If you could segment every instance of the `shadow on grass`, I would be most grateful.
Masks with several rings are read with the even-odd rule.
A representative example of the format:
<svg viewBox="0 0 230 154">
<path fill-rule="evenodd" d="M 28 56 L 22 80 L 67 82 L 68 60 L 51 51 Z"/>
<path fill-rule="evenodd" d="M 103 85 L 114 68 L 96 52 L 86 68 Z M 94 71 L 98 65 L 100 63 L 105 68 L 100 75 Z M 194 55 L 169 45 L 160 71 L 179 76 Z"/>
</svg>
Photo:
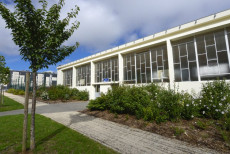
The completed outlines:
<svg viewBox="0 0 230 154">
<path fill-rule="evenodd" d="M 47 141 L 51 139 L 55 136 L 60 133 L 64 130 L 68 128 L 64 126 L 62 126 L 62 127 L 58 129 L 49 135 L 45 137 L 36 143 L 36 146 L 38 146 Z"/>
</svg>

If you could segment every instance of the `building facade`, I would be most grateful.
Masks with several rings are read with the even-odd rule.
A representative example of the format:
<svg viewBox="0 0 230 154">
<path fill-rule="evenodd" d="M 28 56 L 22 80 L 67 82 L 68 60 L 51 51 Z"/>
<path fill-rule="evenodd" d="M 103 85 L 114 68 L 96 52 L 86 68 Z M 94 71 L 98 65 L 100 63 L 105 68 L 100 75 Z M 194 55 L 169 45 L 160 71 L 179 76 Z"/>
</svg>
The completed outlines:
<svg viewBox="0 0 230 154">
<path fill-rule="evenodd" d="M 223 79 L 230 80 L 230 74 L 230 9 L 222 12 L 193 21 L 137 40 L 93 55 L 58 67 L 57 84 L 61 84 L 82 90 L 88 90 L 90 95 L 90 99 L 95 99 L 102 92 L 106 92 L 110 88 L 112 84 L 133 84 L 138 85 L 147 84 L 153 82 L 162 83 L 163 86 L 168 86 L 172 88 L 176 87 L 180 90 L 199 92 L 203 83 L 217 79 Z"/>
<path fill-rule="evenodd" d="M 10 81 L 8 85 L 7 86 L 8 90 L 10 88 L 20 89 L 24 89 L 26 80 L 26 71 L 24 71 L 10 70 Z M 37 85 L 38 86 L 44 86 L 49 87 L 53 85 L 57 85 L 57 74 L 52 72 L 43 72 L 41 73 L 37 73 L 36 79 Z M 30 73 L 30 85 L 32 88 L 32 73 Z"/>
</svg>

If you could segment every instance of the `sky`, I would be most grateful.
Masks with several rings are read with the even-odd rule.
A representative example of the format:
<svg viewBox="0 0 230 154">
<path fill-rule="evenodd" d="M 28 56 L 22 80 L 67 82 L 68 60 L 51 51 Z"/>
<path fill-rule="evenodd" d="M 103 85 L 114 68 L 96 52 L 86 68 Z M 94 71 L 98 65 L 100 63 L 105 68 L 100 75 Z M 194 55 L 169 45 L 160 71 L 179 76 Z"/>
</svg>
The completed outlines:
<svg viewBox="0 0 230 154">
<path fill-rule="evenodd" d="M 64 45 L 72 45 L 76 42 L 80 42 L 80 46 L 69 56 L 62 61 L 56 64 L 51 66 L 47 69 L 40 70 L 39 72 L 48 71 L 57 71 L 57 66 L 65 64 L 91 55 L 138 39 L 159 32 L 175 27 L 200 18 L 220 12 L 225 10 L 230 9 L 230 0 L 151 0 L 65 0 L 65 5 L 62 9 L 61 14 L 61 18 L 65 18 L 67 14 L 76 4 L 81 8 L 78 16 L 71 21 L 79 21 L 80 25 L 79 27 Z M 6 59 L 6 65 L 10 67 L 13 70 L 29 70 L 29 63 L 21 59 L 18 45 L 17 47 L 12 40 L 11 30 L 5 28 L 5 22 L 0 15 L 0 55 L 3 55 Z M 14 5 L 13 0 L 0 0 L 0 2 L 6 3 L 6 7 L 13 11 L 14 9 Z M 59 1 L 57 0 L 48 0 L 48 8 Z M 41 6 L 38 0 L 31 0 L 37 9 Z"/>
</svg>

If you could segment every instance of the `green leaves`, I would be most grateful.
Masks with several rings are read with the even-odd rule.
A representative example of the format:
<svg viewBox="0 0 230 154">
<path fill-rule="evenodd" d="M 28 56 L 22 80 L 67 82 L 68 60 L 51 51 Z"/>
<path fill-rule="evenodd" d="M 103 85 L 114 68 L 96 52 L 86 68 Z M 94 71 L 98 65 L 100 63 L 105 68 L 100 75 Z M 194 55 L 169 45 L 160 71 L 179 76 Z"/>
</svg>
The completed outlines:
<svg viewBox="0 0 230 154">
<path fill-rule="evenodd" d="M 7 26 L 5 27 L 12 30 L 13 41 L 19 46 L 20 54 L 25 61 L 29 61 L 31 65 L 30 68 L 34 71 L 44 68 L 46 68 L 50 65 L 56 64 L 58 62 L 62 60 L 67 56 L 71 54 L 78 46 L 78 41 L 72 46 L 63 46 L 64 42 L 69 39 L 74 32 L 79 26 L 80 22 L 75 21 L 69 29 L 67 27 L 70 23 L 70 19 L 76 18 L 79 10 L 81 9 L 77 6 L 68 13 L 66 18 L 60 20 L 60 12 L 64 4 L 64 0 L 60 0 L 58 4 L 52 5 L 48 11 L 47 6 L 48 4 L 46 0 L 39 0 L 43 8 L 37 9 L 32 5 L 31 0 L 15 0 L 15 12 L 12 12 L 3 5 L 3 3 L 0 3 L 0 13 L 2 17 L 5 21 Z"/>
<path fill-rule="evenodd" d="M 9 81 L 10 69 L 4 65 L 7 63 L 5 63 L 5 59 L 3 55 L 2 57 L 0 54 L 0 84 L 7 84 Z"/>
</svg>

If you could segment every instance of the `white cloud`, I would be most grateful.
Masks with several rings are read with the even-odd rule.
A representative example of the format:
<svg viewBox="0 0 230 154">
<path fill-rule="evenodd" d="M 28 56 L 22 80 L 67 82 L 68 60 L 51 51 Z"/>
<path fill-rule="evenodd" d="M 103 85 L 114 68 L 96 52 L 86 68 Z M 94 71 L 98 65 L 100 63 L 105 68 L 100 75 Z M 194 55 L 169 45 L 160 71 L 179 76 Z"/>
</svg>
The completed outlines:
<svg viewBox="0 0 230 154">
<path fill-rule="evenodd" d="M 77 4 L 81 9 L 77 18 L 81 23 L 79 28 L 73 35 L 66 44 L 70 45 L 78 41 L 80 45 L 91 51 L 95 51 L 95 52 L 107 49 L 111 47 L 115 44 L 119 44 L 120 40 L 125 41 L 132 41 L 141 37 L 153 34 L 193 20 L 230 8 L 230 0 L 192 0 L 194 1 L 176 0 L 173 1 L 169 0 L 119 0 L 79 0 L 75 1 L 71 0 L 66 0 L 65 5 L 61 13 L 61 18 L 65 17 L 67 12 Z M 17 49 L 12 43 L 9 30 L 4 30 L 4 23 L 2 19 L 0 19 L 0 52 L 15 54 Z M 55 2 L 56 4 L 58 0 L 49 0 L 49 6 Z M 37 4 L 34 0 L 34 4 L 37 5 Z"/>
</svg>

